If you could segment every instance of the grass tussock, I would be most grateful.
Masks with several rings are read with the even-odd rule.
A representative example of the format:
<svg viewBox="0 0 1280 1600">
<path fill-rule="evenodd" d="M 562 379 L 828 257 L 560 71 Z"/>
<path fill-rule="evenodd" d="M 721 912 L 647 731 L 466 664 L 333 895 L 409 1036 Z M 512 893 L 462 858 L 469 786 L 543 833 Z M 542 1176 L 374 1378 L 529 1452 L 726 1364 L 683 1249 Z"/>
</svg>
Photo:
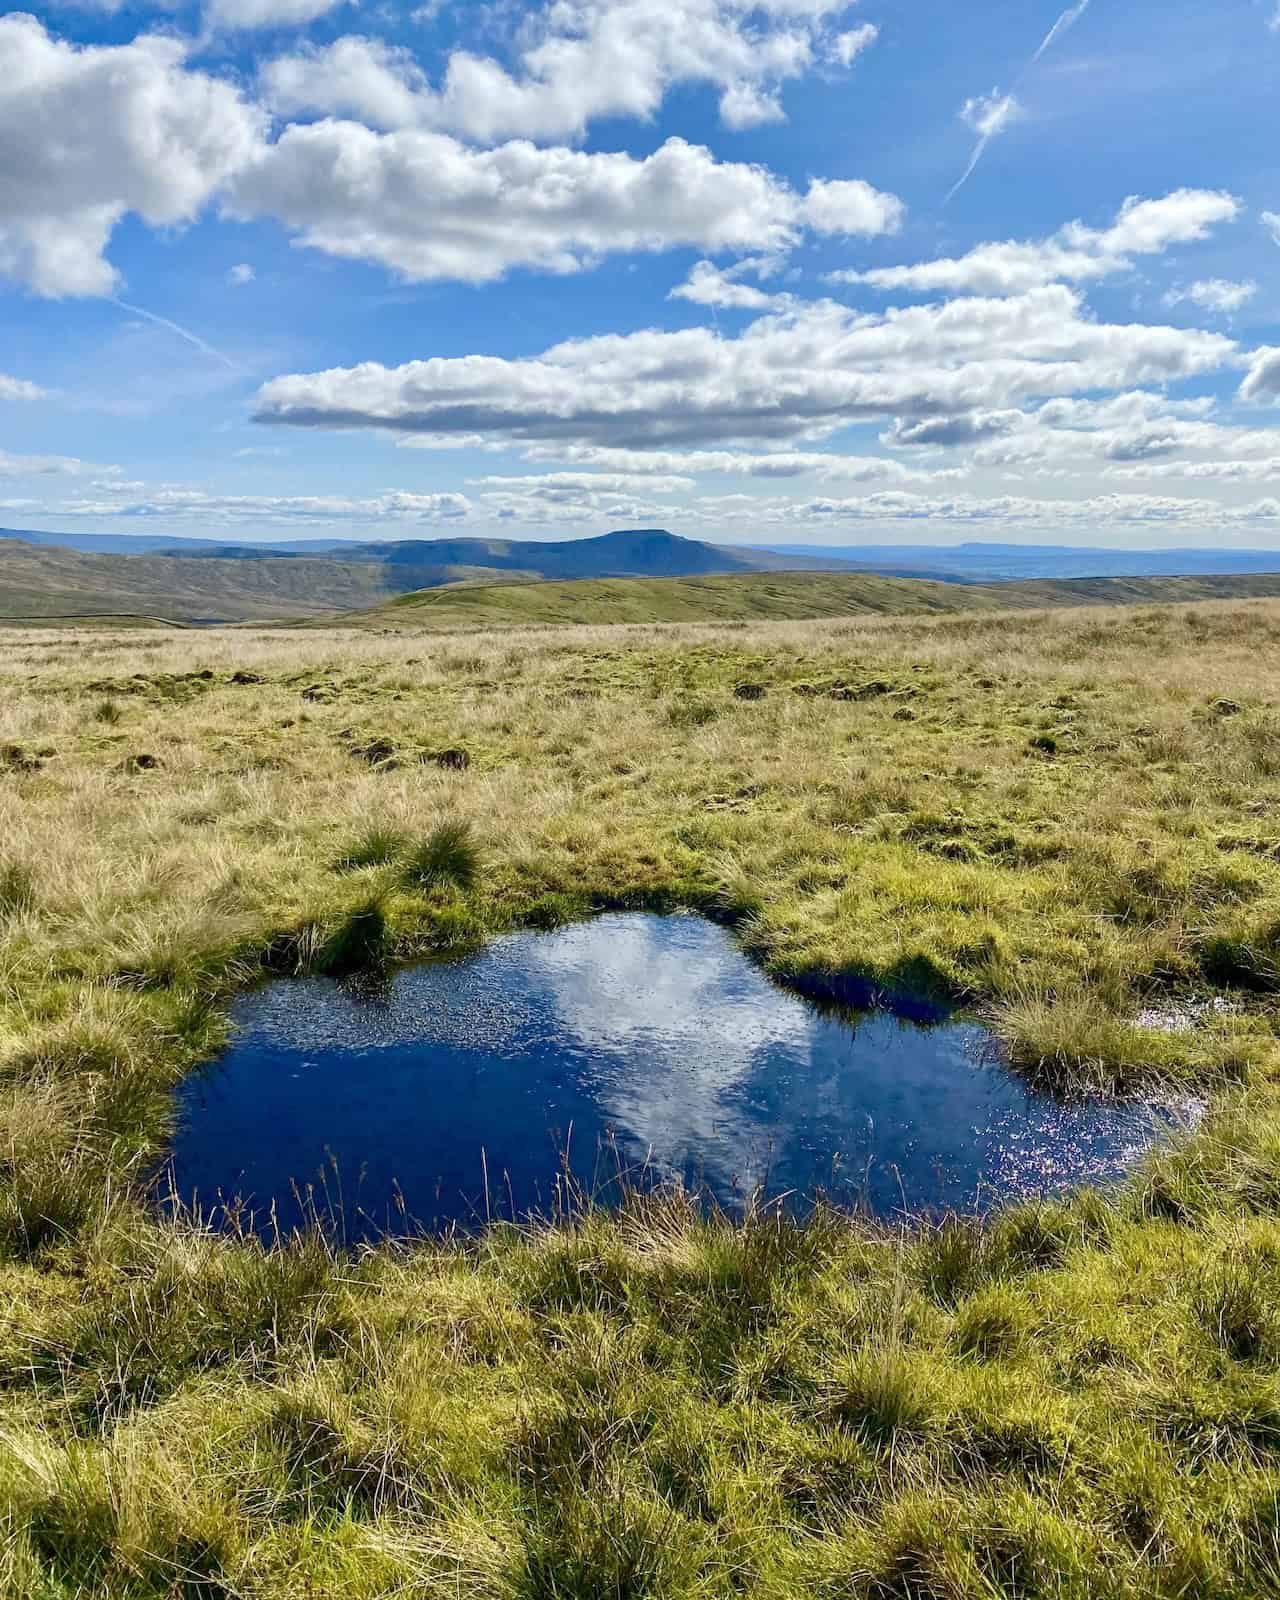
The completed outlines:
<svg viewBox="0 0 1280 1600">
<path fill-rule="evenodd" d="M 1250 604 L 732 627 L 423 635 L 256 632 L 10 633 L 0 660 L 0 841 L 0 1592 L 17 1600 L 385 1600 L 730 1600 L 1184 1600 L 1280 1590 L 1280 1104 L 1273 1005 L 1280 951 L 1280 711 L 1272 681 L 1280 608 Z M 316 1233 L 267 1246 L 157 1202 L 175 1082 L 221 1043 L 228 996 L 264 970 L 352 972 L 577 917 L 598 906 L 693 906 L 730 921 L 757 960 L 832 1000 L 901 986 L 964 1001 L 990 1018 L 1018 1068 L 1057 1088 L 1107 1091 L 1157 1079 L 1210 1107 L 1122 1186 L 904 1230 L 820 1210 L 802 1224 L 761 1211 L 734 1225 L 665 1190 L 549 1227 L 344 1254 Z M 403 759 L 352 761 L 380 740 Z M 464 750 L 466 763 L 408 758 Z"/>
<path fill-rule="evenodd" d="M 335 863 L 337 870 L 347 872 L 391 866 L 405 853 L 408 843 L 406 836 L 401 830 L 381 825 L 374 825 L 366 829 L 345 848 Z"/>
<path fill-rule="evenodd" d="M 404 879 L 412 887 L 425 889 L 451 887 L 467 893 L 476 887 L 482 873 L 483 853 L 473 834 L 472 825 L 468 819 L 449 819 L 437 824 L 428 835 L 406 852 L 404 864 Z"/>
</svg>

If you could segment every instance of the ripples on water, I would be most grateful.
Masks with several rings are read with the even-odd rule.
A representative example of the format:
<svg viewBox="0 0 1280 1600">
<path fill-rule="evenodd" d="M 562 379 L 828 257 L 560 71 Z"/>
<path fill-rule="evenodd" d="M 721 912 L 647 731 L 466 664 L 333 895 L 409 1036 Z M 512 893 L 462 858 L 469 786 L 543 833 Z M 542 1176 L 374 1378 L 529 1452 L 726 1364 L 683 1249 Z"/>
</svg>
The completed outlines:
<svg viewBox="0 0 1280 1600">
<path fill-rule="evenodd" d="M 1003 1066 L 990 1034 L 968 1021 L 922 1026 L 881 1011 L 833 1017 L 768 981 L 723 930 L 697 917 L 618 914 L 547 933 L 502 937 L 472 959 L 403 970 L 379 988 L 318 979 L 275 982 L 237 1003 L 235 1040 L 223 1057 L 182 1089 L 173 1179 L 178 1196 L 210 1209 L 237 1196 L 253 1208 L 261 1227 L 272 1205 L 286 1230 L 303 1219 L 298 1191 L 316 1182 L 323 1206 L 343 1211 L 348 1238 L 551 1210 L 562 1199 L 565 1156 L 578 1184 L 608 1200 L 620 1168 L 642 1183 L 677 1179 L 738 1210 L 758 1187 L 800 1208 L 817 1191 L 883 1215 L 934 1208 L 980 1210 L 1008 1197 L 1042 1194 L 1117 1175 L 1195 1108 L 1156 1101 L 1060 1101 L 1035 1090 Z"/>
</svg>

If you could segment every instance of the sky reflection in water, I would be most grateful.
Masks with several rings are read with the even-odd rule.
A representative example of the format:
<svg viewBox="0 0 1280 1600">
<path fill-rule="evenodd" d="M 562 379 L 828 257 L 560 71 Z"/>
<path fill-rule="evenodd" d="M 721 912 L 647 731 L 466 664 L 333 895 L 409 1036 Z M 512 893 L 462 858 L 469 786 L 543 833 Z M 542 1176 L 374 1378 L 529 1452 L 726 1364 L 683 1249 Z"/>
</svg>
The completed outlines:
<svg viewBox="0 0 1280 1600">
<path fill-rule="evenodd" d="M 801 1203 L 818 1188 L 882 1214 L 933 1207 L 980 1209 L 1009 1196 L 1049 1192 L 1117 1174 L 1192 1108 L 1146 1102 L 1062 1104 L 1032 1090 L 1001 1064 L 986 1030 L 969 1022 L 923 1028 L 880 1011 L 836 1019 L 766 980 L 721 929 L 699 918 L 619 913 L 545 934 L 523 933 L 500 939 L 470 961 L 410 968 L 372 991 L 320 979 L 275 983 L 241 1000 L 234 1012 L 239 1031 L 224 1057 L 182 1089 L 173 1176 L 178 1195 L 207 1207 L 239 1195 L 264 1219 L 273 1201 L 285 1228 L 301 1219 L 294 1188 L 324 1173 L 331 1205 L 341 1189 L 348 1237 L 406 1228 L 392 1200 L 398 1186 L 410 1218 L 429 1228 L 552 1207 L 565 1148 L 578 1182 L 599 1189 L 624 1165 L 706 1188 L 724 1205 L 737 1209 L 757 1185 Z"/>
</svg>

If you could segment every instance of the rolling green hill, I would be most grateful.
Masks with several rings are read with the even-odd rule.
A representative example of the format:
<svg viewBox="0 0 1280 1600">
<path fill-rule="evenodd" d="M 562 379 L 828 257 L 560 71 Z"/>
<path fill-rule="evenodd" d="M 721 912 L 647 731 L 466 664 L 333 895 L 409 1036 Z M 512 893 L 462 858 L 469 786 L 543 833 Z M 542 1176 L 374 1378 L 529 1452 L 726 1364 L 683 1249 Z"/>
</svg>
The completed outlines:
<svg viewBox="0 0 1280 1600">
<path fill-rule="evenodd" d="M 1160 603 L 1280 596 L 1280 574 L 1210 577 L 1065 580 L 1041 580 L 977 586 L 856 573 L 769 573 L 670 579 L 628 579 L 457 586 L 404 595 L 371 611 L 315 620 L 315 625 L 343 625 L 455 631 L 523 626 L 817 619 L 868 614 L 918 615 L 1097 604 Z"/>
</svg>

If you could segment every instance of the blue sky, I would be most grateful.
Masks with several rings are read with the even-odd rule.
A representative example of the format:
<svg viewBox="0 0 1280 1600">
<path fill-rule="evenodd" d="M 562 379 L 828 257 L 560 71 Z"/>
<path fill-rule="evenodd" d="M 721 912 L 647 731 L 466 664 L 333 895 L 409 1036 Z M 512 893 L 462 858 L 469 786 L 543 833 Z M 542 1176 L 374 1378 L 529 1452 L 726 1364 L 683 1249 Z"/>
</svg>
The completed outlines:
<svg viewBox="0 0 1280 1600">
<path fill-rule="evenodd" d="M 494 0 L 400 6 L 309 0 L 207 0 L 203 7 L 83 2 L 0 17 L 0 522 L 15 527 L 229 538 L 565 537 L 641 524 L 741 542 L 942 543 L 977 538 L 1131 546 L 1280 546 L 1280 0 L 1233 0 L 1176 9 L 1147 0 L 994 0 L 975 8 L 944 0 Z"/>
</svg>

